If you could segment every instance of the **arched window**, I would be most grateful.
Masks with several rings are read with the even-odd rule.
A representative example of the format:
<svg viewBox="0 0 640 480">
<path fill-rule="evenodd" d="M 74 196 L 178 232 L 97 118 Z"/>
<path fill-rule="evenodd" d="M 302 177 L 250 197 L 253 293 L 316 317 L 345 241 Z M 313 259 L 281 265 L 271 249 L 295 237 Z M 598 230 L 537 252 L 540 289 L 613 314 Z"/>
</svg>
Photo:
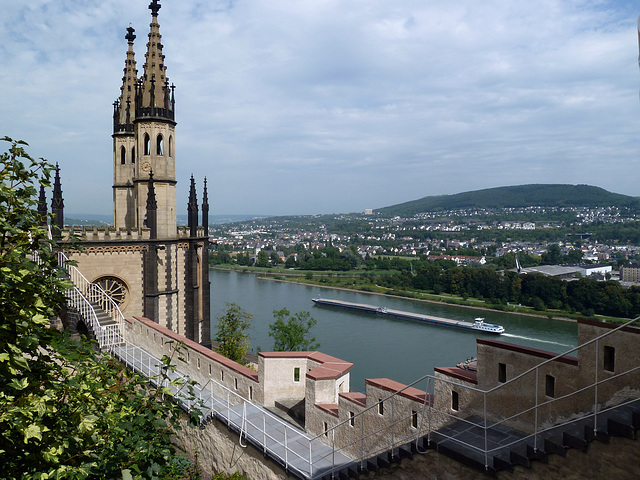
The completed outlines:
<svg viewBox="0 0 640 480">
<path fill-rule="evenodd" d="M 146 133 L 145 132 L 144 139 L 144 155 L 150 155 L 150 138 L 148 134 Z"/>
<path fill-rule="evenodd" d="M 163 139 L 162 135 L 159 134 L 157 137 L 157 143 L 156 154 L 159 155 L 163 155 Z"/>
<path fill-rule="evenodd" d="M 135 164 L 135 146 L 133 146 L 131 152 L 131 163 L 134 164 Z"/>
<path fill-rule="evenodd" d="M 124 146 L 121 146 L 120 157 L 121 164 L 124 165 L 126 162 L 126 150 Z"/>
<path fill-rule="evenodd" d="M 168 153 L 169 157 L 172 157 L 173 155 L 173 139 L 171 135 L 169 138 L 169 149 Z"/>
</svg>

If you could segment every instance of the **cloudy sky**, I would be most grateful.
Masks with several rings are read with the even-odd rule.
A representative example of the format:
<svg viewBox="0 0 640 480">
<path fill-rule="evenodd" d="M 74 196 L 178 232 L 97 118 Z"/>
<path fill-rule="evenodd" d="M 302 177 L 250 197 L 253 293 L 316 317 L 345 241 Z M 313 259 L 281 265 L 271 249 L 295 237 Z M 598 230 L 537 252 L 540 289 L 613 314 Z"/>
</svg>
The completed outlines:
<svg viewBox="0 0 640 480">
<path fill-rule="evenodd" d="M 212 214 L 305 214 L 351 212 L 386 206 L 426 196 L 529 183 L 581 183 L 599 186 L 614 192 L 640 196 L 640 118 L 637 19 L 640 7 L 632 1 L 537 0 L 532 2 L 508 0 L 163 0 L 159 18 L 169 80 L 176 84 L 178 208 L 186 211 L 189 175 L 208 178 Z M 0 0 L 0 135 L 28 141 L 31 154 L 61 164 L 66 213 L 111 213 L 113 101 L 118 97 L 127 46 L 124 36 L 130 22 L 136 30 L 136 60 L 141 74 L 150 19 L 149 0 Z"/>
</svg>

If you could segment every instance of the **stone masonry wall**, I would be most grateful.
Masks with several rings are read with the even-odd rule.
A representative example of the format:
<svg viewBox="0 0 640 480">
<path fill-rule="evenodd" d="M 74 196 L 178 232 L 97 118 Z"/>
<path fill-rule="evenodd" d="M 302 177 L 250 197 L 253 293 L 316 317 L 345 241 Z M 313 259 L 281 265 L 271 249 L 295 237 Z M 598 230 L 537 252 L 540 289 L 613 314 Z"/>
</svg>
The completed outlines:
<svg viewBox="0 0 640 480">
<path fill-rule="evenodd" d="M 575 480 L 598 479 L 633 480 L 638 478 L 638 465 L 640 465 L 640 446 L 638 440 L 616 437 L 612 437 L 608 444 L 595 441 L 588 446 L 587 453 L 572 449 L 568 450 L 565 457 L 558 455 L 550 455 L 547 463 L 536 461 L 532 462 L 530 467 L 516 466 L 513 472 L 503 471 L 497 473 L 497 480 Z M 400 463 L 367 475 L 367 480 L 411 480 L 415 479 L 434 480 L 472 480 L 493 478 L 474 469 L 432 450 L 428 450 L 426 454 L 415 454 L 412 460 L 404 460 Z"/>
</svg>

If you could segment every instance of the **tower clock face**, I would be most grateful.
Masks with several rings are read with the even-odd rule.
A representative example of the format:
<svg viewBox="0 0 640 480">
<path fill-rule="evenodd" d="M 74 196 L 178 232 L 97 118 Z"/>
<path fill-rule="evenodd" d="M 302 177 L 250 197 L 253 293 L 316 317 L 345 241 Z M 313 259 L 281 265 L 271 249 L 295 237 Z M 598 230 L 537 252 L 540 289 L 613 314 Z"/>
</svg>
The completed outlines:
<svg viewBox="0 0 640 480">
<path fill-rule="evenodd" d="M 142 170 L 146 172 L 149 172 L 151 168 L 151 164 L 150 162 L 145 160 L 141 165 Z"/>
</svg>

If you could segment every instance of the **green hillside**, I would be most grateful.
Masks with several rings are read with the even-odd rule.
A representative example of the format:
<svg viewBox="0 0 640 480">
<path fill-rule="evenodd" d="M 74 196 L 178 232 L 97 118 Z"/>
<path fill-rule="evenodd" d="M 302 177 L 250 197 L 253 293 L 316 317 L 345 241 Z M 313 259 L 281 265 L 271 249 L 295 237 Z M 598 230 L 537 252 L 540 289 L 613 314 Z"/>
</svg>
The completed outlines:
<svg viewBox="0 0 640 480">
<path fill-rule="evenodd" d="M 409 216 L 420 212 L 478 208 L 514 208 L 532 206 L 558 207 L 569 206 L 580 206 L 591 207 L 610 206 L 627 207 L 640 211 L 640 198 L 613 193 L 598 187 L 585 185 L 551 184 L 532 184 L 527 185 L 499 187 L 450 195 L 431 196 L 375 210 L 379 213 L 393 215 Z"/>
</svg>

